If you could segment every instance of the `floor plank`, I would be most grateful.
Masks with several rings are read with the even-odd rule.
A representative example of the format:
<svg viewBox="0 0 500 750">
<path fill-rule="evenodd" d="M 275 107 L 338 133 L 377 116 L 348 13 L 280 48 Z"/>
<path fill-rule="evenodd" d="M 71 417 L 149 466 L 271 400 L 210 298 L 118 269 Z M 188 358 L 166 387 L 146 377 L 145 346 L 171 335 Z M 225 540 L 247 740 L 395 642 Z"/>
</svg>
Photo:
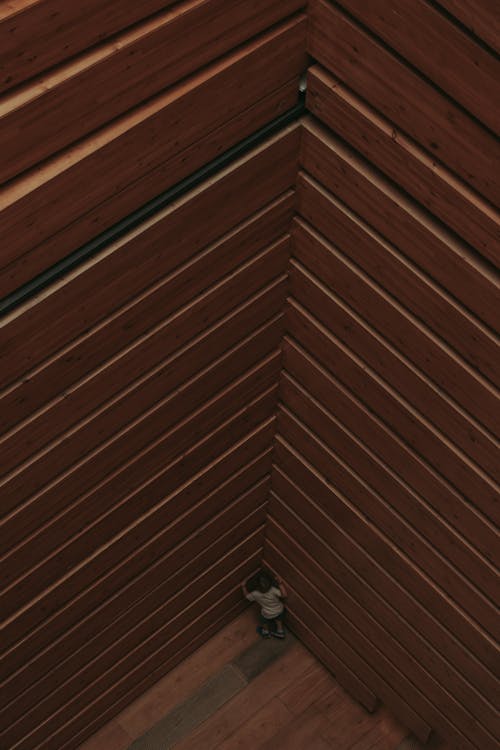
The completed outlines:
<svg viewBox="0 0 500 750">
<path fill-rule="evenodd" d="M 246 610 L 242 615 L 229 624 L 215 636 L 127 708 L 116 718 L 116 722 L 134 739 L 140 736 L 161 719 L 176 705 L 184 700 L 224 665 L 255 641 L 255 614 L 250 610 Z"/>
<path fill-rule="evenodd" d="M 151 747 L 159 747 L 166 737 L 166 746 L 178 750 L 324 750 L 396 750 L 407 733 L 383 708 L 375 714 L 369 714 L 346 694 L 329 671 L 324 668 L 306 648 L 290 634 L 286 642 L 262 641 L 256 634 L 257 611 L 249 608 L 224 628 L 84 744 L 79 750 L 129 750 L 134 742 L 147 744 L 151 736 Z M 212 683 L 224 681 L 225 670 L 231 670 L 241 682 L 231 698 L 230 692 L 219 702 L 214 694 L 212 711 L 201 712 L 196 722 L 181 714 L 184 708 L 199 701 L 201 693 Z M 176 731 L 162 734 L 163 727 L 171 724 Z"/>
</svg>

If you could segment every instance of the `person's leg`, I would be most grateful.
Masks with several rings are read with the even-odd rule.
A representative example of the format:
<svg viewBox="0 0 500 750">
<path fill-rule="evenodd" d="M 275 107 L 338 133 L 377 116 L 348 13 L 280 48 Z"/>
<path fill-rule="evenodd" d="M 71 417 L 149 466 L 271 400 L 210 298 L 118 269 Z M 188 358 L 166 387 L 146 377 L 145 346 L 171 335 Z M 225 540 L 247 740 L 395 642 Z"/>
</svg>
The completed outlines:
<svg viewBox="0 0 500 750">
<path fill-rule="evenodd" d="M 275 630 L 273 630 L 272 635 L 279 638 L 285 638 L 284 624 L 283 626 L 285 610 L 283 610 L 282 614 L 274 619 Z"/>
<path fill-rule="evenodd" d="M 260 616 L 260 623 L 257 629 L 257 630 L 261 636 L 265 638 L 269 638 L 271 634 L 269 628 L 269 621 L 261 615 Z"/>
</svg>

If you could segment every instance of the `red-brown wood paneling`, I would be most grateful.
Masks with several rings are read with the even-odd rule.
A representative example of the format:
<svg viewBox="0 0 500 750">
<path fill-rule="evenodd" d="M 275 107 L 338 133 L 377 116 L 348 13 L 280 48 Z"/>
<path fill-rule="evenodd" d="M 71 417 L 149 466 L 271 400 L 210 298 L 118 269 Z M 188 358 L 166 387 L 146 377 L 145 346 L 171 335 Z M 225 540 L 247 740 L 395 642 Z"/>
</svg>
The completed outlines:
<svg viewBox="0 0 500 750">
<path fill-rule="evenodd" d="M 500 666 L 498 643 L 499 401 L 499 215 L 493 204 L 498 203 L 498 108 L 493 105 L 499 62 L 485 42 L 485 19 L 493 13 L 489 4 L 416 1 L 363 3 L 356 0 L 310 0 L 308 112 L 303 124 L 297 191 L 297 215 L 292 222 L 292 243 L 281 378 L 264 560 L 282 576 L 289 589 L 290 625 L 360 703 L 373 710 L 368 693 L 385 704 L 423 742 L 434 732 L 458 750 L 497 748 L 500 736 L 495 700 Z M 477 23 L 472 29 L 473 7 L 478 8 Z"/>
<path fill-rule="evenodd" d="M 1 605 L 4 618 L 1 663 L 0 745 L 11 750 L 73 750 L 245 606 L 238 585 L 264 560 L 284 578 L 289 590 L 289 626 L 369 712 L 383 703 L 424 743 L 434 731 L 456 750 L 496 750 L 500 737 L 495 700 L 500 669 L 498 642 L 499 318 L 498 110 L 493 104 L 499 75 L 494 7 L 490 2 L 317 0 L 206 0 L 64 3 L 59 0 L 12 0 L 0 12 L 0 172 L 0 293 L 8 294 L 297 104 L 299 79 L 308 67 L 307 118 L 288 126 L 91 257 L 5 316 L 0 327 Z"/>
<path fill-rule="evenodd" d="M 238 611 L 237 583 L 255 569 L 262 554 L 284 321 L 283 315 L 298 148 L 298 127 L 292 125 L 116 242 L 3 319 L 3 392 L 2 533 L 2 611 L 5 617 L 1 677 L 6 702 L 0 713 L 1 743 L 13 748 L 76 746 L 96 723 L 141 685 L 176 664 L 177 650 L 186 656 L 225 614 Z M 207 215 L 207 224 L 197 222 L 201 211 Z"/>
</svg>

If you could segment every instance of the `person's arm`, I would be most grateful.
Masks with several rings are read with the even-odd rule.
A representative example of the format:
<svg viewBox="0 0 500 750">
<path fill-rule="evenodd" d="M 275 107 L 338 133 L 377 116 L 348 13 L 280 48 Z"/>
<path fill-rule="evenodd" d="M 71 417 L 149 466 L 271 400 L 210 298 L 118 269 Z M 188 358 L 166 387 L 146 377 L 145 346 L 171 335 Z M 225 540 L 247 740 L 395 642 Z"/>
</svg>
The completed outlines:
<svg viewBox="0 0 500 750">
<path fill-rule="evenodd" d="M 281 594 L 281 598 L 284 599 L 288 596 L 287 591 L 285 586 L 282 580 L 279 576 L 275 574 L 271 571 L 271 574 L 273 578 L 273 585 L 277 588 L 278 588 Z"/>
<path fill-rule="evenodd" d="M 251 601 L 255 600 L 254 599 L 251 593 L 247 590 L 246 584 L 245 580 L 242 584 L 242 590 L 243 594 L 247 600 Z"/>
<path fill-rule="evenodd" d="M 288 596 L 287 591 L 285 586 L 281 578 L 277 577 L 276 579 L 278 583 L 282 598 L 284 599 Z"/>
</svg>

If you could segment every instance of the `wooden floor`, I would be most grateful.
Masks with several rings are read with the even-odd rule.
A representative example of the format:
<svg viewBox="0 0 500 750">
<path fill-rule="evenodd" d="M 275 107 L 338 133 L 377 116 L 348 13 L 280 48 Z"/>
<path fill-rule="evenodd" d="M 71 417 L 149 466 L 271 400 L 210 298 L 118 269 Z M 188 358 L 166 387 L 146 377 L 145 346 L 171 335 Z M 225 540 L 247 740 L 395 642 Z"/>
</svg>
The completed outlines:
<svg viewBox="0 0 500 750">
<path fill-rule="evenodd" d="M 236 695 L 175 745 L 176 750 L 212 750 L 264 750 L 280 748 L 284 750 L 329 750 L 395 750 L 408 733 L 382 709 L 373 715 L 368 714 L 347 696 L 334 679 L 300 643 L 296 642 Z M 211 677 L 255 642 L 255 613 L 248 609 L 130 706 L 83 745 L 79 750 L 126 750 L 131 743 L 191 696 Z"/>
</svg>

